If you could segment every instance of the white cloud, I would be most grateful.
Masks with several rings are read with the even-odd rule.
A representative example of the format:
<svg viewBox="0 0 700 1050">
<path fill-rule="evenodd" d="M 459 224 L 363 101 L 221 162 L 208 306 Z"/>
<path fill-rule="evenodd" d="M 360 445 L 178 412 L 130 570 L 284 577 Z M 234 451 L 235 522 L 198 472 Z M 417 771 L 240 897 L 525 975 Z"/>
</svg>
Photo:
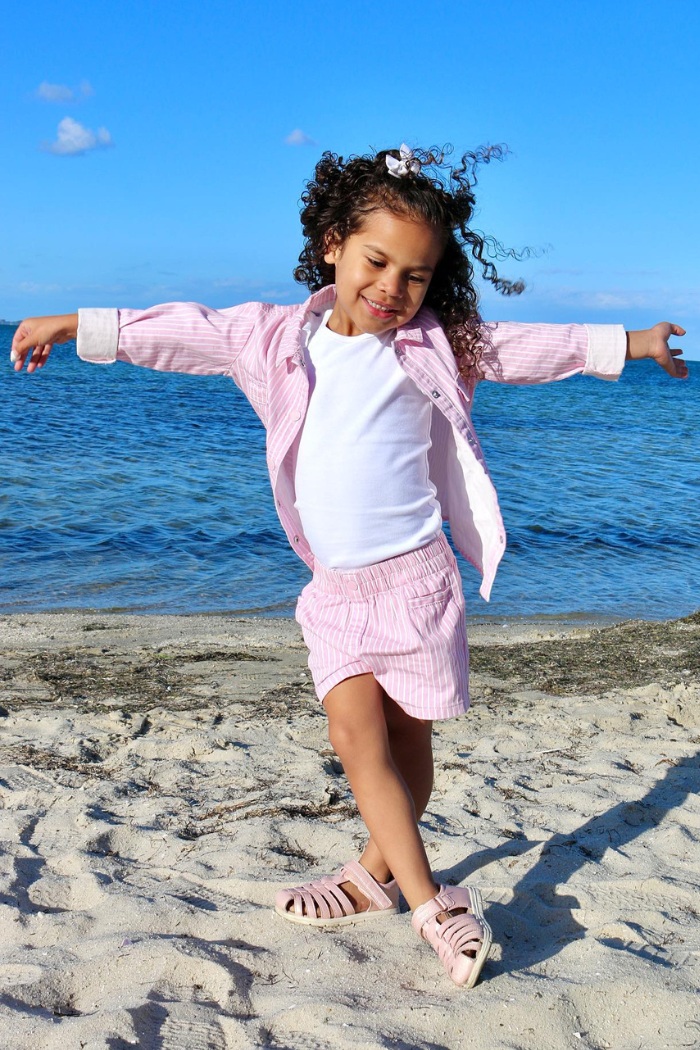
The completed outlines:
<svg viewBox="0 0 700 1050">
<path fill-rule="evenodd" d="M 213 288 L 240 288 L 246 285 L 245 279 L 235 277 L 233 278 L 224 278 L 213 280 Z"/>
<path fill-rule="evenodd" d="M 41 294 L 58 292 L 62 290 L 61 285 L 55 283 L 24 281 L 17 284 L 17 289 L 22 293 L 37 294 Z"/>
<path fill-rule="evenodd" d="M 286 144 L 295 146 L 312 145 L 319 145 L 316 141 L 299 128 L 295 128 L 284 140 Z"/>
<path fill-rule="evenodd" d="M 35 93 L 35 97 L 50 102 L 65 102 L 73 100 L 73 91 L 65 85 L 52 84 L 45 81 L 40 84 Z"/>
<path fill-rule="evenodd" d="M 43 142 L 42 149 L 57 155 L 79 155 L 95 149 L 112 146 L 113 145 L 110 133 L 102 126 L 95 133 L 70 117 L 66 117 L 59 122 L 56 142 L 48 144 Z"/>
<path fill-rule="evenodd" d="M 538 285 L 530 280 L 522 298 L 530 303 L 551 304 L 570 308 L 577 311 L 584 309 L 595 311 L 626 310 L 660 310 L 665 313 L 669 311 L 697 314 L 700 309 L 700 289 L 690 288 L 674 288 L 660 285 L 646 288 L 628 289 L 616 287 L 583 289 L 569 285 Z M 479 284 L 483 300 L 490 305 L 507 301 L 484 282 Z M 520 297 L 514 297 L 510 302 L 517 302 Z"/>
<path fill-rule="evenodd" d="M 617 288 L 584 290 L 565 287 L 539 290 L 539 297 L 564 305 L 581 306 L 595 310 L 658 309 L 696 312 L 700 307 L 700 291 L 693 289 L 677 289 L 659 286 L 654 288 L 624 289 Z"/>
<path fill-rule="evenodd" d="M 242 295 L 249 296 L 256 301 L 268 301 L 287 300 L 291 297 L 298 294 L 298 286 L 292 283 L 274 285 L 264 281 L 241 277 L 216 278 L 210 283 L 206 281 L 190 281 L 190 285 L 196 283 L 202 286 L 202 295 L 206 295 L 210 288 L 216 293 L 223 290 L 232 295 Z"/>
<path fill-rule="evenodd" d="M 535 271 L 535 276 L 580 276 L 601 275 L 605 276 L 609 275 L 616 276 L 658 276 L 662 275 L 663 271 L 656 269 L 608 269 L 604 268 L 588 269 L 560 268 L 543 268 Z"/>
<path fill-rule="evenodd" d="M 36 90 L 34 96 L 35 98 L 52 103 L 64 103 L 78 100 L 82 97 L 89 97 L 94 94 L 94 90 L 88 80 L 83 79 L 78 89 L 74 89 L 62 84 L 53 84 L 46 81 L 42 82 Z"/>
<path fill-rule="evenodd" d="M 539 274 L 548 276 L 557 275 L 578 276 L 583 275 L 587 272 L 582 269 L 558 268 L 546 268 L 538 271 Z"/>
<path fill-rule="evenodd" d="M 271 301 L 275 302 L 281 299 L 288 299 L 293 296 L 299 297 L 298 286 L 293 287 L 278 287 L 264 288 L 258 293 L 262 301 Z M 303 299 L 303 295 L 300 297 Z"/>
</svg>

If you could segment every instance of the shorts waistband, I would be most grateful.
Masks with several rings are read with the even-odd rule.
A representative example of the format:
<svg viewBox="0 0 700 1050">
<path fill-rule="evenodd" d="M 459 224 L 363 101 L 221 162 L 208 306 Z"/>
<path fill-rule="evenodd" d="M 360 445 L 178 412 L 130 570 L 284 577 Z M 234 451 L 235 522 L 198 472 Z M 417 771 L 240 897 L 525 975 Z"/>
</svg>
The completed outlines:
<svg viewBox="0 0 700 1050">
<path fill-rule="evenodd" d="M 327 568 L 316 561 L 313 576 L 313 582 L 322 592 L 343 595 L 349 598 L 361 598 L 391 589 L 403 583 L 419 579 L 455 560 L 445 533 L 441 530 L 436 537 L 424 546 L 371 565 L 352 570 L 344 571 Z"/>
</svg>

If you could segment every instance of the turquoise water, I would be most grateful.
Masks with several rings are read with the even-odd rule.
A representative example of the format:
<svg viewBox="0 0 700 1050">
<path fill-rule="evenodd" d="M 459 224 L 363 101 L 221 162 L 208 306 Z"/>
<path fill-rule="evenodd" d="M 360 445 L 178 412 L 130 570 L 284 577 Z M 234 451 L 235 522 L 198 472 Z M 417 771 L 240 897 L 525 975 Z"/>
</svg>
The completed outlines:
<svg viewBox="0 0 700 1050">
<path fill-rule="evenodd" d="M 291 550 L 275 513 L 265 461 L 265 432 L 245 398 L 229 379 L 153 372 L 122 363 L 98 367 L 78 360 L 73 342 L 56 348 L 39 374 L 14 373 L 8 357 L 14 327 L 0 325 L 0 439 L 3 485 L 0 494 L 0 611 L 99 610 L 174 613 L 217 612 L 289 616 L 310 572 Z M 458 555 L 469 616 L 479 619 L 553 616 L 598 618 L 682 616 L 700 607 L 700 456 L 696 433 L 700 393 L 700 362 L 687 381 L 674 381 L 650 362 L 628 364 L 618 384 L 579 377 L 537 388 L 482 383 L 477 391 L 474 418 L 500 498 L 509 543 L 488 605 L 479 596 L 476 571 Z"/>
</svg>

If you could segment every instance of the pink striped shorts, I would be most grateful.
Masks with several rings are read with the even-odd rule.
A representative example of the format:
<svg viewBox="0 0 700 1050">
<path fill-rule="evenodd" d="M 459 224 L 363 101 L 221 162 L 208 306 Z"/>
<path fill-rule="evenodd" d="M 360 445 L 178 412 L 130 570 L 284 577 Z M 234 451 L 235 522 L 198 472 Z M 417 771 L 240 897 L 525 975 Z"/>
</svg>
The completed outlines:
<svg viewBox="0 0 700 1050">
<path fill-rule="evenodd" d="M 469 664 L 463 592 L 457 562 L 443 531 L 426 546 L 350 572 L 329 569 L 316 562 L 312 580 L 304 587 L 297 602 L 295 616 L 309 651 L 308 664 L 319 700 L 345 678 L 371 671 L 389 696 L 413 717 L 434 720 L 455 717 L 469 708 L 468 675 Z"/>
</svg>

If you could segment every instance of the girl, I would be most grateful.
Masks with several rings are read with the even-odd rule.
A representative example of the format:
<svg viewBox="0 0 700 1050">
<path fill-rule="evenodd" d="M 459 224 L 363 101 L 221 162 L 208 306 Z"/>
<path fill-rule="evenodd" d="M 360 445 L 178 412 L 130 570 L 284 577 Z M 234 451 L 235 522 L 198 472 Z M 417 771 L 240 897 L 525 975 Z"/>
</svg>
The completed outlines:
<svg viewBox="0 0 700 1050">
<path fill-rule="evenodd" d="M 398 911 L 399 887 L 413 913 L 412 926 L 434 948 L 455 984 L 474 986 L 492 942 L 478 889 L 435 884 L 417 826 L 433 785 L 432 720 L 456 717 L 469 707 L 465 606 L 457 565 L 440 523 L 449 519 L 456 547 L 484 575 L 480 594 L 487 599 L 506 542 L 497 500 L 469 415 L 475 389 L 482 378 L 511 383 L 541 383 L 581 373 L 617 380 L 626 359 L 651 357 L 673 377 L 686 377 L 687 367 L 667 341 L 685 330 L 667 322 L 627 334 L 622 326 L 483 324 L 478 314 L 472 257 L 499 292 L 517 295 L 525 286 L 500 279 L 484 252 L 515 255 L 471 230 L 476 166 L 503 152 L 498 146 L 463 155 L 461 166 L 449 168 L 442 154 L 401 148 L 346 160 L 325 152 L 302 198 L 305 244 L 294 277 L 313 294 L 295 307 L 252 302 L 218 311 L 196 303 L 166 303 L 143 310 L 81 309 L 77 314 L 26 319 L 17 329 L 11 350 L 16 370 L 43 368 L 53 344 L 75 338 L 80 358 L 101 364 L 121 360 L 160 370 L 227 375 L 242 389 L 267 428 L 267 460 L 278 513 L 291 545 L 314 573 L 296 603 L 315 687 L 328 715 L 330 741 L 341 760 L 370 837 L 361 858 L 344 864 L 336 874 L 276 893 L 276 912 L 285 919 L 314 926 L 384 918 Z"/>
</svg>

